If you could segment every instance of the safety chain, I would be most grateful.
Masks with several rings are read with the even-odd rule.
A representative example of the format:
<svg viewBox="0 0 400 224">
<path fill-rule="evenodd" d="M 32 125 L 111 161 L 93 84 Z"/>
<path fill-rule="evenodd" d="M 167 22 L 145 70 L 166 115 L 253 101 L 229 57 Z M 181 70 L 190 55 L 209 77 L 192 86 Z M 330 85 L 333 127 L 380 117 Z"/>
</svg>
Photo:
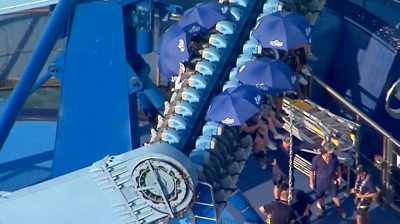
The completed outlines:
<svg viewBox="0 0 400 224">
<path fill-rule="evenodd" d="M 293 162 L 294 158 L 293 147 L 293 106 L 291 98 L 289 101 L 290 110 L 289 117 L 290 126 L 289 133 L 289 176 L 288 185 L 289 183 L 288 196 L 288 203 L 291 204 L 292 200 L 292 195 L 293 183 L 292 179 L 293 179 L 294 166 Z"/>
</svg>

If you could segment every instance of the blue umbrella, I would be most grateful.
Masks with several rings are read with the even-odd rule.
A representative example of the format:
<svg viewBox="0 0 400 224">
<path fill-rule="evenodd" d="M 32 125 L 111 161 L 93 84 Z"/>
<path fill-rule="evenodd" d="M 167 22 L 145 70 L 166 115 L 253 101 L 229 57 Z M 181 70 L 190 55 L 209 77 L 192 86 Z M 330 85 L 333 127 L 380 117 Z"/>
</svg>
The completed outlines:
<svg viewBox="0 0 400 224">
<path fill-rule="evenodd" d="M 310 33 L 311 29 L 310 25 L 300 14 L 293 12 L 286 12 L 281 11 L 262 17 L 256 24 L 254 29 L 251 35 L 258 40 L 264 48 L 271 48 L 285 50 L 287 51 L 308 43 Z"/>
<path fill-rule="evenodd" d="M 205 119 L 208 121 L 212 121 L 221 122 L 229 126 L 234 126 L 243 124 L 244 122 L 255 114 L 260 111 L 262 97 L 265 95 L 265 92 L 260 89 L 253 86 L 246 85 L 242 85 L 234 88 L 229 88 L 220 94 L 214 97 L 209 108 Z"/>
<path fill-rule="evenodd" d="M 208 2 L 204 3 L 200 3 L 193 7 L 189 9 L 183 14 L 181 20 L 180 18 L 179 24 L 183 30 L 191 34 L 201 34 L 206 33 L 216 25 L 216 23 L 226 18 L 225 15 L 228 11 L 228 7 L 218 3 L 219 2 Z"/>
<path fill-rule="evenodd" d="M 189 51 L 189 44 L 191 36 L 181 29 L 178 24 L 173 24 L 175 25 L 170 26 L 166 32 L 162 36 L 159 43 L 158 52 L 159 56 L 158 60 L 158 64 L 160 72 L 169 80 L 174 76 L 178 75 L 179 67 L 179 63 L 183 62 L 188 60 L 190 56 Z"/>
<path fill-rule="evenodd" d="M 293 90 L 295 84 L 297 80 L 297 75 L 283 62 L 279 60 L 272 59 L 265 57 L 252 61 L 249 61 L 242 65 L 238 70 L 236 77 L 241 83 L 249 85 L 253 85 L 266 91 L 272 95 L 276 95 L 285 91 Z"/>
</svg>

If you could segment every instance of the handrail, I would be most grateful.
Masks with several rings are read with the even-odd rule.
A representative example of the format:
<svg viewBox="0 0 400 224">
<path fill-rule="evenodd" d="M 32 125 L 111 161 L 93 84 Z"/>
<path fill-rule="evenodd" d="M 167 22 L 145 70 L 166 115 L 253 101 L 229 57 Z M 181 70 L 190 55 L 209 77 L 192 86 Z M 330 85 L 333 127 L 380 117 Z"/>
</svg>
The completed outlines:
<svg viewBox="0 0 400 224">
<path fill-rule="evenodd" d="M 314 76 L 311 77 L 329 93 L 342 103 L 344 105 L 357 115 L 377 131 L 388 139 L 398 147 L 400 147 L 400 142 L 396 139 L 389 133 L 386 131 L 378 124 L 361 111 L 359 109 L 349 102 L 342 96 L 332 88 L 320 79 Z"/>
</svg>

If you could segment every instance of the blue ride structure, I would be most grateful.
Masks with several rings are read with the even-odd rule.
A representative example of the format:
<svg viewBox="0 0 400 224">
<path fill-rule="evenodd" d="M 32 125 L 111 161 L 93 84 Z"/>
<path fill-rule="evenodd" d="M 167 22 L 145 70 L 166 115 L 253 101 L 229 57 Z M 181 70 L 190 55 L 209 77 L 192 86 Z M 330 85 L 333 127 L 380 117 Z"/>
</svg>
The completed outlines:
<svg viewBox="0 0 400 224">
<path fill-rule="evenodd" d="M 155 13 L 163 19 L 180 13 L 179 7 L 154 0 L 61 0 L 34 1 L 21 0 L 13 3 L 0 3 L 0 13 L 7 13 L 56 4 L 45 31 L 12 94 L 0 108 L 0 147 L 3 147 L 17 119 L 18 114 L 29 95 L 51 77 L 56 77 L 61 83 L 60 105 L 55 133 L 54 152 L 51 180 L 13 192 L 0 192 L 0 223 L 117 223 L 220 223 L 220 215 L 229 202 L 239 212 L 247 223 L 264 223 L 238 187 L 238 181 L 252 151 L 253 141 L 250 135 L 240 136 L 240 128 L 227 126 L 214 122 L 205 122 L 204 118 L 213 96 L 226 89 L 240 84 L 236 77 L 237 70 L 247 61 L 254 60 L 259 52 L 258 42 L 251 35 L 252 29 L 261 17 L 294 5 L 292 1 L 266 0 L 229 0 L 222 3 L 221 9 L 226 10 L 226 18 L 216 23 L 214 29 L 207 34 L 206 43 L 199 56 L 189 62 L 193 68 L 182 74 L 179 85 L 168 99 L 149 77 L 150 67 L 141 55 L 153 52 L 154 21 Z M 139 116 L 139 106 L 147 106 L 157 114 L 157 123 L 151 131 L 149 141 L 142 146 Z M 66 40 L 63 51 L 49 67 L 47 73 L 40 74 L 54 44 L 60 39 Z M 313 12 L 321 10 L 323 5 L 308 1 L 302 8 Z M 274 51 L 274 56 L 278 58 L 278 52 Z M 325 68 L 316 66 L 317 71 Z"/>
</svg>

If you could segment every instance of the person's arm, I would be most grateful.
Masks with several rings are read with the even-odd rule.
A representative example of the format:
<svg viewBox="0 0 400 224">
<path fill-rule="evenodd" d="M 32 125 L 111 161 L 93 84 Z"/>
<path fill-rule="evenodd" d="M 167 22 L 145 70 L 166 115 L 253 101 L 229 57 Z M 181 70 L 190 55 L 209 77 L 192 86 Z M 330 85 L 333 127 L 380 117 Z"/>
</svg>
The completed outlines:
<svg viewBox="0 0 400 224">
<path fill-rule="evenodd" d="M 314 172 L 315 172 L 317 168 L 316 159 L 317 156 L 314 156 L 313 161 L 312 159 L 311 167 L 309 175 L 309 183 L 310 189 L 314 189 Z"/>
<path fill-rule="evenodd" d="M 340 186 L 342 182 L 342 170 L 338 159 L 335 155 L 335 162 L 337 167 L 336 168 L 336 173 L 337 179 L 336 179 L 338 186 Z"/>
<path fill-rule="evenodd" d="M 272 206 L 271 203 L 270 204 L 266 204 L 259 207 L 259 211 L 264 214 L 268 214 L 268 211 L 270 211 L 270 207 Z"/>
<path fill-rule="evenodd" d="M 357 192 L 356 197 L 360 199 L 366 198 L 367 199 L 371 199 L 375 197 L 376 197 L 376 192 L 368 192 L 364 194 L 358 193 Z"/>
</svg>

